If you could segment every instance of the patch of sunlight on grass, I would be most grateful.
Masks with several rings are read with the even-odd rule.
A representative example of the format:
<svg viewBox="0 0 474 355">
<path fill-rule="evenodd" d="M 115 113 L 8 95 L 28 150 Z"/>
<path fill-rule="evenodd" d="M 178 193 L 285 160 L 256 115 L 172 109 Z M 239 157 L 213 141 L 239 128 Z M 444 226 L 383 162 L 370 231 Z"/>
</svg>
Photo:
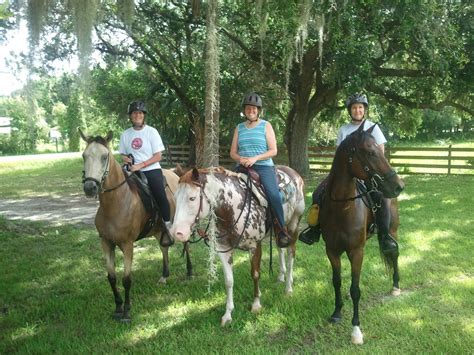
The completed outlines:
<svg viewBox="0 0 474 355">
<path fill-rule="evenodd" d="M 268 337 L 274 337 L 279 333 L 285 331 L 287 322 L 286 315 L 282 313 L 261 313 L 258 318 L 258 324 L 253 319 L 246 322 L 244 326 L 244 332 L 250 334 L 267 334 Z"/>
<path fill-rule="evenodd" d="M 38 324 L 33 324 L 25 323 L 27 324 L 23 327 L 19 328 L 14 331 L 11 336 L 12 341 L 26 340 L 26 338 L 32 337 L 36 335 L 40 332 L 41 328 Z"/>
<path fill-rule="evenodd" d="M 398 201 L 405 201 L 412 200 L 413 198 L 413 197 L 410 193 L 410 195 L 406 193 L 402 193 L 397 197 Z"/>
<path fill-rule="evenodd" d="M 465 273 L 461 273 L 450 278 L 449 281 L 453 283 L 465 283 L 471 286 L 473 286 L 474 284 L 474 277 L 471 275 L 466 275 Z"/>
<path fill-rule="evenodd" d="M 426 321 L 421 316 L 420 318 L 420 314 L 418 310 L 414 308 L 407 307 L 407 308 L 403 310 L 399 310 L 400 315 L 402 320 L 403 318 L 405 322 L 407 322 L 413 328 L 417 330 L 422 330 L 425 325 Z"/>
</svg>

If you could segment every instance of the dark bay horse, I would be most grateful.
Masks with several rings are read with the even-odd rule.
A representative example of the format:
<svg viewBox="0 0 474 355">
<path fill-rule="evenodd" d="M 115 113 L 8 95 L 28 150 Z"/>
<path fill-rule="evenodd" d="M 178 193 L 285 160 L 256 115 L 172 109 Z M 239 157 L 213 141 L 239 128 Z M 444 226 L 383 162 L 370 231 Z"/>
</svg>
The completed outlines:
<svg viewBox="0 0 474 355">
<path fill-rule="evenodd" d="M 113 292 L 116 306 L 114 313 L 114 318 L 129 323 L 131 277 L 134 243 L 138 238 L 150 216 L 146 211 L 138 193 L 138 188 L 134 180 L 124 173 L 121 166 L 115 159 L 108 145 L 112 137 L 112 131 L 105 137 L 87 137 L 80 131 L 81 137 L 88 143 L 83 153 L 84 165 L 84 192 L 89 198 L 98 196 L 100 204 L 95 219 L 95 224 L 98 231 L 106 261 L 109 282 Z M 125 292 L 125 303 L 118 290 L 115 268 L 115 250 L 117 246 L 122 250 L 124 258 L 124 272 L 122 282 Z M 171 216 L 174 216 L 175 206 L 173 194 L 178 185 L 179 177 L 169 170 L 162 170 L 167 182 L 166 193 L 170 204 Z M 169 266 L 168 247 L 160 246 L 163 257 L 163 270 L 160 282 L 165 283 L 169 273 Z M 154 236 L 159 240 L 163 232 L 163 226 L 156 222 L 154 227 L 146 236 Z M 187 243 L 184 247 L 187 263 L 187 275 L 192 276 L 192 267 Z"/>
<path fill-rule="evenodd" d="M 368 227 L 373 219 L 372 210 L 367 207 L 367 196 L 359 193 L 356 187 L 357 179 L 366 181 L 382 193 L 385 198 L 392 198 L 390 234 L 396 238 L 399 219 L 396 198 L 404 188 L 404 184 L 392 168 L 371 134 L 374 126 L 364 132 L 362 123 L 360 128 L 346 138 L 337 149 L 327 181 L 326 192 L 322 201 L 320 216 L 320 226 L 326 246 L 326 252 L 332 267 L 332 280 L 335 292 L 335 309 L 331 317 L 332 323 L 341 320 L 341 309 L 343 305 L 341 293 L 341 255 L 345 252 L 351 262 L 351 279 L 350 293 L 353 304 L 353 316 L 352 320 L 353 330 L 351 339 L 354 344 L 363 344 L 363 336 L 360 330 L 359 313 L 360 290 L 359 284 L 366 240 L 368 236 Z M 398 287 L 399 278 L 398 273 L 398 252 L 387 255 L 381 254 L 387 266 L 393 270 L 393 284 L 392 295 L 399 295 L 400 291 Z"/>
<path fill-rule="evenodd" d="M 199 220 L 204 218 L 213 213 L 216 217 L 216 224 L 218 235 L 214 237 L 217 245 L 216 249 L 223 266 L 226 291 L 226 310 L 221 320 L 222 327 L 232 321 L 232 312 L 234 308 L 233 295 L 234 281 L 232 267 L 232 256 L 235 249 L 249 251 L 251 262 L 251 274 L 254 284 L 254 300 L 251 308 L 251 312 L 257 312 L 261 309 L 259 284 L 262 249 L 261 242 L 267 234 L 268 221 L 265 204 L 265 200 L 261 201 L 255 196 L 245 183 L 240 174 L 221 168 L 194 170 L 188 172 L 180 178 L 179 185 L 175 195 L 177 204 L 175 217 L 171 232 L 176 240 L 184 242 L 189 240 L 193 228 Z M 284 201 L 283 206 L 287 228 L 293 242 L 289 246 L 287 252 L 288 259 L 286 264 L 284 251 L 279 248 L 280 264 L 279 281 L 286 281 L 285 293 L 290 294 L 293 290 L 293 268 L 295 253 L 295 243 L 297 239 L 298 225 L 305 208 L 304 203 L 303 180 L 295 171 L 288 167 L 279 166 L 277 170 L 280 180 L 280 187 L 284 194 Z"/>
</svg>

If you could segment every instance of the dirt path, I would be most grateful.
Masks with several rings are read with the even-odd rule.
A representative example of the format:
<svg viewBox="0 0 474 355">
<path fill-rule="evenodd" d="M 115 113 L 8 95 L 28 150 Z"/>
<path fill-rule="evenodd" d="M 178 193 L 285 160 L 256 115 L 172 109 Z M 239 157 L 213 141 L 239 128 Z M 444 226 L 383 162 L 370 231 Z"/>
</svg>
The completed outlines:
<svg viewBox="0 0 474 355">
<path fill-rule="evenodd" d="M 62 198 L 42 197 L 36 197 L 21 199 L 0 199 L 0 214 L 8 219 L 17 220 L 42 221 L 49 222 L 55 225 L 62 224 L 70 224 L 83 223 L 93 225 L 95 216 L 98 206 L 98 200 L 94 199 L 88 199 L 82 195 L 75 195 Z"/>
</svg>

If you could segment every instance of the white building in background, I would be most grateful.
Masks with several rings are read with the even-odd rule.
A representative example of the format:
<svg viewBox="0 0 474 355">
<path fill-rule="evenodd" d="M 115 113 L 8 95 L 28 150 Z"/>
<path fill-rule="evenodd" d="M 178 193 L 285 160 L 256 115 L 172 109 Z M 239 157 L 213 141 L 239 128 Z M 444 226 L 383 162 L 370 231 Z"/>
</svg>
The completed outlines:
<svg viewBox="0 0 474 355">
<path fill-rule="evenodd" d="M 9 117 L 4 117 L 0 116 L 0 134 L 10 135 L 11 133 L 11 118 Z"/>
</svg>

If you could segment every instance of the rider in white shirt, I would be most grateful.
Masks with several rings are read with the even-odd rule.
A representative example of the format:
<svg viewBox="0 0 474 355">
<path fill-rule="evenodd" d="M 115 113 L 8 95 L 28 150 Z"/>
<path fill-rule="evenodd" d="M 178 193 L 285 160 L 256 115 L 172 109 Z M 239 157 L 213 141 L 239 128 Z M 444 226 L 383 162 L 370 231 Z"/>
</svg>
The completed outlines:
<svg viewBox="0 0 474 355">
<path fill-rule="evenodd" d="M 356 93 L 347 98 L 345 105 L 351 117 L 351 122 L 339 128 L 337 137 L 336 146 L 339 146 L 344 139 L 359 128 L 363 122 L 365 131 L 375 124 L 365 118 L 369 105 L 366 95 Z M 376 212 L 376 221 L 378 232 L 379 241 L 381 245 L 381 249 L 384 254 L 398 252 L 398 245 L 394 238 L 389 234 L 390 218 L 390 210 L 391 200 L 385 198 L 380 194 L 376 196 L 372 196 L 380 206 Z M 318 221 L 319 207 L 324 189 L 326 180 L 324 180 L 313 193 L 313 205 L 310 209 L 308 220 L 309 228 L 300 235 L 300 240 L 309 244 L 319 241 L 320 235 L 320 229 Z M 372 134 L 380 148 L 384 151 L 384 146 L 387 141 L 379 127 L 375 125 Z"/>
<path fill-rule="evenodd" d="M 128 113 L 132 126 L 123 132 L 120 138 L 119 151 L 124 162 L 130 165 L 130 172 L 142 171 L 146 177 L 151 191 L 156 202 L 161 216 L 166 227 L 166 231 L 162 235 L 160 242 L 162 246 L 168 246 L 174 243 L 168 232 L 171 226 L 170 215 L 170 206 L 166 194 L 164 184 L 163 173 L 159 162 L 162 158 L 162 153 L 165 149 L 161 137 L 156 129 L 145 124 L 145 117 L 147 109 L 143 101 L 134 101 L 128 105 Z M 129 155 L 129 154 L 133 155 L 133 162 Z"/>
</svg>

